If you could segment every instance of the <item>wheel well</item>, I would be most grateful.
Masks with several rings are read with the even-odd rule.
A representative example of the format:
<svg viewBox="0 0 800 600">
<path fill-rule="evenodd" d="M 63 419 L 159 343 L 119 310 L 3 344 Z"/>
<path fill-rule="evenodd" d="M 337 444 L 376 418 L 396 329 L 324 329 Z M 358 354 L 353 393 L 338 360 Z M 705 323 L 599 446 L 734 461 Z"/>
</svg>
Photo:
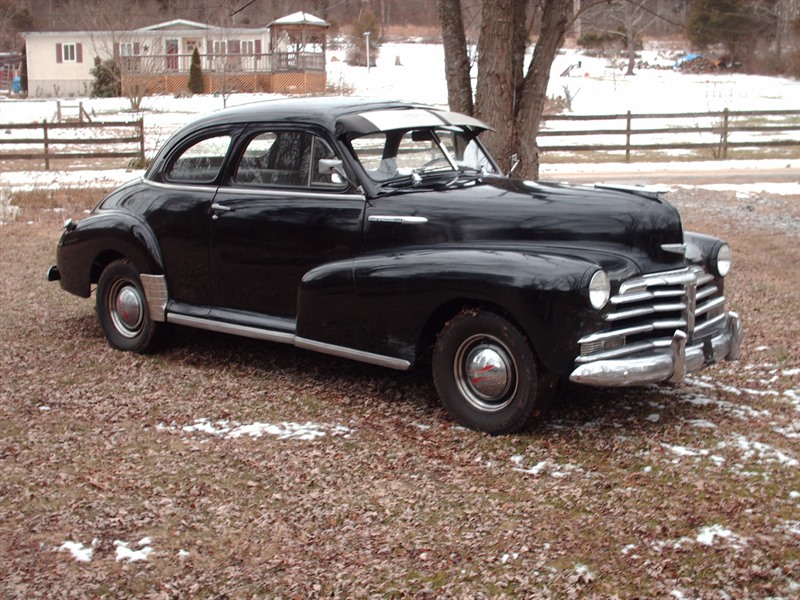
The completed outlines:
<svg viewBox="0 0 800 600">
<path fill-rule="evenodd" d="M 516 327 L 527 337 L 527 333 L 510 313 L 498 305 L 491 303 L 467 299 L 454 299 L 438 308 L 429 318 L 421 334 L 417 351 L 418 362 L 429 362 L 433 346 L 439 333 L 447 323 L 451 319 L 464 310 L 488 310 L 506 319 Z M 532 342 L 529 338 L 529 343 L 533 346 Z"/>
<path fill-rule="evenodd" d="M 116 260 L 120 260 L 125 258 L 125 256 L 118 252 L 108 250 L 110 251 L 105 251 L 96 257 L 92 265 L 90 273 L 90 283 L 97 283 L 104 269 L 110 264 Z"/>
</svg>

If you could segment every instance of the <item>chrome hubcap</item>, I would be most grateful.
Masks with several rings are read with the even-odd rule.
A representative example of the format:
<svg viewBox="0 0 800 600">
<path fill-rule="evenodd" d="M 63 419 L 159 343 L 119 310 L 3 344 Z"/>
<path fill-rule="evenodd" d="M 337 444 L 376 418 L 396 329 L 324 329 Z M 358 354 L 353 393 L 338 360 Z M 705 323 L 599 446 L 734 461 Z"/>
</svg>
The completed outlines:
<svg viewBox="0 0 800 600">
<path fill-rule="evenodd" d="M 144 306 L 141 292 L 129 281 L 120 281 L 115 284 L 111 290 L 109 303 L 112 320 L 116 329 L 127 338 L 135 337 L 141 330 L 144 318 Z"/>
<path fill-rule="evenodd" d="M 465 398 L 473 407 L 485 412 L 497 412 L 508 406 L 513 399 L 516 388 L 516 367 L 510 354 L 500 341 L 490 336 L 473 336 L 463 342 L 455 356 L 454 367 L 457 385 Z"/>
</svg>

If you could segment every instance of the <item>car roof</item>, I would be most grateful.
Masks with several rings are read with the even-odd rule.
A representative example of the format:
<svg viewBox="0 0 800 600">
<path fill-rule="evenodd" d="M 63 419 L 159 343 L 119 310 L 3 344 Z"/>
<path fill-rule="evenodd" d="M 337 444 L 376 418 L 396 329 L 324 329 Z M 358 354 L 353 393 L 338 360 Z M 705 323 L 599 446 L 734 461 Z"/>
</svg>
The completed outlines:
<svg viewBox="0 0 800 600">
<path fill-rule="evenodd" d="M 173 134 L 160 149 L 145 175 L 145 179 L 152 179 L 175 148 L 196 133 L 222 126 L 235 125 L 243 126 L 252 123 L 297 123 L 321 127 L 336 137 L 346 134 L 360 135 L 390 129 L 410 129 L 419 127 L 462 126 L 478 131 L 492 128 L 479 120 L 469 116 L 414 103 L 353 97 L 326 96 L 322 97 L 290 98 L 258 101 L 216 111 L 196 119 L 184 126 Z"/>
<path fill-rule="evenodd" d="M 436 123 L 467 125 L 481 129 L 491 129 L 488 125 L 474 118 L 420 104 L 405 102 L 362 98 L 330 96 L 326 97 L 288 98 L 254 102 L 213 112 L 190 123 L 184 130 L 195 130 L 222 124 L 276 121 L 287 122 L 294 121 L 318 125 L 330 131 L 339 133 L 340 128 L 344 123 L 349 128 L 358 120 L 347 118 L 374 112 L 398 110 L 410 110 L 423 111 L 440 117 Z"/>
</svg>

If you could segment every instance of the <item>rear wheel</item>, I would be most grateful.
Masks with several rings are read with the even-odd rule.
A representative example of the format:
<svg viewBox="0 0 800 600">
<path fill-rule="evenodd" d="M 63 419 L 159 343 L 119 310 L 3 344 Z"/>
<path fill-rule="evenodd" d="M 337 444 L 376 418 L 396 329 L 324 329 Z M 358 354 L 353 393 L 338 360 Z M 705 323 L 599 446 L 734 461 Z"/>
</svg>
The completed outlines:
<svg viewBox="0 0 800 600">
<path fill-rule="evenodd" d="M 139 274 L 135 267 L 128 260 L 119 260 L 113 262 L 106 267 L 99 278 L 96 295 L 96 309 L 101 327 L 110 345 L 119 350 L 138 352 L 146 352 L 155 346 L 160 325 L 151 319 Z"/>
<path fill-rule="evenodd" d="M 540 384 L 536 357 L 525 335 L 505 318 L 487 310 L 468 310 L 460 313 L 446 324 L 435 344 L 432 362 L 434 381 L 442 403 L 454 420 L 469 428 L 494 434 L 509 433 L 520 429 L 547 407 L 540 404 L 539 390 Z"/>
</svg>

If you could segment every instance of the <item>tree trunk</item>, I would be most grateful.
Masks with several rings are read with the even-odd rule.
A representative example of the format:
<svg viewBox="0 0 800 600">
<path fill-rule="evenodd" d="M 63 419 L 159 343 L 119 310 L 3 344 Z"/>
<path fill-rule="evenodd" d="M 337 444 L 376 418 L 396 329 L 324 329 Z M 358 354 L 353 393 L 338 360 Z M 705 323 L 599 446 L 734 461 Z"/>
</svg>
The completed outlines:
<svg viewBox="0 0 800 600">
<path fill-rule="evenodd" d="M 512 69 L 511 74 L 514 87 L 514 113 L 515 119 L 519 109 L 519 103 L 524 90 L 524 67 L 525 53 L 528 43 L 527 2 L 514 2 L 513 29 L 511 41 L 512 45 Z"/>
<path fill-rule="evenodd" d="M 482 139 L 503 170 L 510 168 L 510 158 L 517 144 L 515 116 L 515 84 L 513 76 L 514 56 L 511 39 L 515 30 L 514 17 L 516 13 L 514 9 L 515 0 L 484 0 L 482 8 L 478 61 L 478 81 L 475 104 L 475 116 L 491 124 L 496 130 L 482 135 Z"/>
<path fill-rule="evenodd" d="M 625 14 L 626 43 L 628 63 L 625 75 L 630 76 L 634 75 L 634 71 L 636 59 L 635 50 L 636 52 L 636 39 L 633 12 L 633 8 L 628 7 Z"/>
<path fill-rule="evenodd" d="M 466 44 L 466 40 L 460 0 L 438 0 L 438 6 L 439 16 L 442 27 L 442 33 L 445 56 L 445 71 L 448 93 L 448 101 L 451 110 L 471 115 L 473 114 L 473 103 L 472 88 L 470 76 L 470 64 Z"/>
<path fill-rule="evenodd" d="M 525 80 L 525 86 L 517 118 L 517 129 L 519 137 L 518 152 L 521 161 L 516 174 L 519 178 L 530 179 L 537 179 L 539 174 L 539 155 L 536 140 L 545 106 L 547 89 L 552 63 L 562 44 L 566 32 L 571 23 L 573 0 L 545 0 L 543 10 L 541 32 Z"/>
</svg>

